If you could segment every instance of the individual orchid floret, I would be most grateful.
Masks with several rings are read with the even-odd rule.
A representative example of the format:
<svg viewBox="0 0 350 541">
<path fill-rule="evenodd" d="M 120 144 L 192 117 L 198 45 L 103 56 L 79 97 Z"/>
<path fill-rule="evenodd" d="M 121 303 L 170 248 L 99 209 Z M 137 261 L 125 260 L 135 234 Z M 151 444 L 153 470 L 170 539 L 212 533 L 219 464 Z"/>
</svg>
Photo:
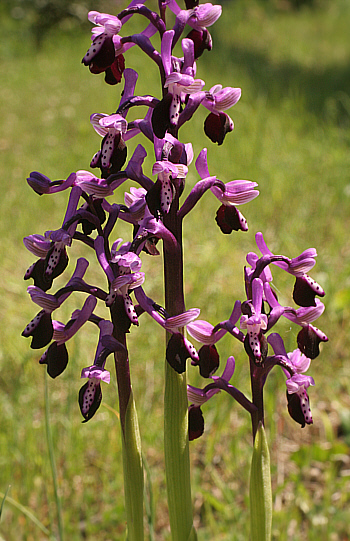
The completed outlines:
<svg viewBox="0 0 350 541">
<path fill-rule="evenodd" d="M 259 195 L 259 191 L 255 190 L 257 183 L 243 180 L 235 180 L 219 186 L 214 184 L 210 188 L 212 192 L 219 200 L 222 204 L 217 211 L 216 221 L 223 233 L 229 234 L 234 230 L 248 231 L 248 227 L 246 219 L 235 206 L 249 202 Z M 209 172 L 207 161 L 207 149 L 205 148 L 200 153 L 196 161 L 196 168 L 199 174 L 202 179 L 211 178 Z"/>
<path fill-rule="evenodd" d="M 263 296 L 263 282 L 259 279 L 254 279 L 252 286 L 252 301 L 245 302 L 242 306 L 242 310 L 243 314 L 240 321 L 240 325 L 242 329 L 247 329 L 247 335 L 244 344 L 246 350 L 250 358 L 252 358 L 257 365 L 262 365 L 267 354 L 267 342 L 263 333 L 267 328 L 268 320 L 266 315 L 261 313 Z"/>
<path fill-rule="evenodd" d="M 195 366 L 199 366 L 200 375 L 207 378 L 212 376 L 215 373 L 219 366 L 219 355 L 215 345 L 228 331 L 239 339 L 238 335 L 242 335 L 244 341 L 244 335 L 234 326 L 241 314 L 240 303 L 238 300 L 235 305 L 229 320 L 214 327 L 209 323 L 203 320 L 197 320 L 192 322 L 187 325 L 187 330 L 191 337 L 203 344 L 203 346 L 198 350 L 199 360 L 192 360 L 191 364 Z"/>
<path fill-rule="evenodd" d="M 253 413 L 257 408 L 247 399 L 243 393 L 229 383 L 234 373 L 235 367 L 235 360 L 233 356 L 228 358 L 228 359 L 222 376 L 209 376 L 214 382 L 209 384 L 203 389 L 197 388 L 187 384 L 187 394 L 189 402 L 191 402 L 194 407 L 199 408 L 206 402 L 216 394 L 223 390 L 229 394 L 241 404 L 248 412 Z M 189 425 L 190 439 L 195 439 L 203 433 L 204 429 L 204 420 L 203 423 L 203 430 L 198 434 L 197 426 L 193 426 L 192 422 L 197 420 L 198 416 L 198 412 L 195 412 L 195 415 L 191 414 L 189 420 Z"/>
<path fill-rule="evenodd" d="M 135 308 L 129 295 L 129 291 L 138 287 L 144 282 L 145 276 L 143 272 L 139 272 L 141 268 L 142 263 L 139 257 L 134 252 L 124 252 L 123 247 L 119 250 L 115 251 L 111 261 L 111 263 L 117 266 L 118 272 L 118 276 L 112 281 L 110 293 L 106 299 L 106 305 L 111 307 L 119 291 L 123 298 L 125 311 L 130 320 L 134 325 L 138 325 L 138 319 Z"/>
<path fill-rule="evenodd" d="M 227 113 L 223 112 L 237 103 L 241 96 L 241 89 L 229 87 L 222 88 L 222 85 L 216 85 L 209 90 L 201 104 L 211 111 L 204 123 L 204 131 L 211 141 L 220 145 L 222 144 L 227 133 L 231 132 L 234 128 L 234 123 Z"/>
<path fill-rule="evenodd" d="M 314 248 L 307 249 L 297 257 L 289 260 L 278 260 L 268 248 L 264 240 L 262 233 L 256 233 L 256 243 L 261 252 L 266 258 L 271 257 L 271 262 L 296 277 L 296 280 L 293 292 L 293 300 L 300 306 L 306 307 L 309 306 L 315 306 L 315 296 L 317 295 L 323 297 L 325 293 L 321 286 L 307 274 L 312 269 L 315 264 L 315 258 L 318 254 Z"/>
<path fill-rule="evenodd" d="M 303 372 L 307 371 L 310 365 L 310 359 L 303 355 L 301 351 L 297 349 L 287 355 L 282 339 L 278 334 L 274 333 L 267 338 L 274 350 L 276 357 L 282 359 L 278 361 L 287 377 L 286 381 L 287 391 L 288 412 L 293 419 L 300 424 L 302 428 L 307 424 L 312 424 L 313 422 L 308 395 L 306 389 L 315 384 L 312 376 L 306 376 Z"/>
<path fill-rule="evenodd" d="M 118 173 L 125 163 L 127 154 L 127 148 L 124 141 L 123 136 L 127 131 L 127 122 L 124 117 L 119 114 L 106 115 L 101 113 L 91 115 L 90 120 L 96 132 L 103 137 L 101 144 L 101 149 L 93 157 L 90 164 L 91 168 L 99 167 L 101 170 L 101 176 L 105 179 L 112 174 Z"/>
<path fill-rule="evenodd" d="M 152 171 L 153 175 L 157 174 L 157 180 L 153 187 L 148 192 L 146 196 L 147 205 L 151 213 L 157 218 L 169 212 L 173 198 L 175 193 L 175 189 L 172 180 L 178 178 L 185 178 L 188 170 L 187 166 L 180 164 L 175 164 L 166 160 L 162 161 L 157 161 L 153 166 Z"/>
<path fill-rule="evenodd" d="M 186 368 L 186 359 L 190 358 L 198 364 L 199 359 L 199 355 L 194 347 L 180 331 L 197 318 L 200 312 L 200 309 L 191 309 L 178 315 L 167 318 L 165 322 L 164 326 L 172 335 L 168 342 L 166 352 L 166 358 L 168 362 L 176 372 L 181 373 L 185 372 Z"/>
<path fill-rule="evenodd" d="M 73 337 L 84 324 L 88 321 L 92 314 L 97 302 L 97 299 L 91 295 L 86 300 L 81 310 L 76 312 L 70 321 L 65 325 L 57 321 L 53 321 L 53 341 L 49 347 L 40 358 L 39 363 L 47 365 L 47 373 L 53 378 L 55 378 L 61 374 L 65 369 L 68 363 L 68 352 L 66 346 L 66 342 Z"/>
<path fill-rule="evenodd" d="M 79 405 L 85 422 L 91 419 L 96 412 L 102 400 L 102 394 L 100 386 L 101 382 L 110 383 L 110 375 L 109 371 L 105 369 L 106 358 L 114 351 L 124 349 L 124 346 L 120 343 L 112 336 L 114 327 L 112 321 L 102 320 L 98 323 L 100 331 L 99 339 L 95 356 L 94 365 L 82 369 L 81 378 L 88 378 L 88 380 L 79 391 Z"/>
<path fill-rule="evenodd" d="M 165 32 L 162 38 L 161 49 L 161 55 L 165 76 L 165 81 L 164 86 L 169 91 L 154 109 L 152 117 L 152 124 L 155 135 L 161 140 L 168 129 L 177 127 L 180 113 L 181 105 L 184 101 L 187 95 L 200 91 L 203 87 L 205 83 L 199 79 L 194 79 L 193 75 L 195 71 L 194 65 L 190 66 L 188 61 L 183 63 L 183 65 L 180 69 L 179 61 L 176 63 L 171 54 L 175 30 L 170 30 Z M 182 44 L 185 56 L 185 60 L 190 55 L 194 64 L 193 41 L 188 39 L 183 39 Z"/>
<path fill-rule="evenodd" d="M 76 215 L 78 202 L 81 195 L 81 189 L 75 185 L 71 191 L 67 208 L 62 228 L 55 231 L 47 231 L 44 237 L 40 235 L 32 235 L 25 237 L 23 242 L 28 250 L 41 258 L 30 266 L 26 272 L 24 278 L 26 280 L 30 278 L 34 278 L 34 284 L 44 291 L 47 291 L 52 285 L 54 279 L 58 276 L 63 273 L 68 264 L 68 256 L 66 251 L 66 247 L 71 245 L 72 238 L 76 229 L 78 219 L 71 224 L 71 219 Z"/>
<path fill-rule="evenodd" d="M 92 30 L 92 44 L 83 58 L 82 63 L 90 68 L 91 73 L 97 74 L 102 72 L 106 72 L 105 79 L 108 84 L 115 84 L 121 81 L 122 75 L 125 68 L 124 56 L 121 54 L 116 55 L 115 47 L 113 37 L 117 35 L 122 27 L 122 23 L 117 17 L 95 11 L 90 11 L 88 15 L 89 21 L 97 25 Z"/>
<path fill-rule="evenodd" d="M 30 173 L 30 175 L 27 179 L 27 181 L 30 186 L 36 193 L 40 195 L 57 193 L 61 191 L 65 190 L 73 186 L 76 178 L 76 173 L 71 173 L 66 180 L 62 180 L 52 181 L 46 176 L 36 171 Z"/>
</svg>

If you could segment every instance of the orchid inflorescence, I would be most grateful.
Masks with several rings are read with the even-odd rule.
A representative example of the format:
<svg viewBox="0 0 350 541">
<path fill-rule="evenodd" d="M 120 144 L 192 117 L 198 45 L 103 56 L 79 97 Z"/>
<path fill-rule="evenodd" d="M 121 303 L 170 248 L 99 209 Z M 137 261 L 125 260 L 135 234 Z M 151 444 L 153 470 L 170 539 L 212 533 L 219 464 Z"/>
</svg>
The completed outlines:
<svg viewBox="0 0 350 541">
<path fill-rule="evenodd" d="M 102 401 L 101 382 L 110 383 L 110 374 L 106 367 L 108 357 L 113 354 L 116 362 L 120 407 L 125 409 L 130 391 L 126 339 L 131 327 L 137 327 L 143 313 L 147 313 L 168 332 L 166 359 L 177 374 L 185 373 L 187 358 L 211 382 L 202 389 L 188 385 L 189 413 L 189 439 L 195 439 L 203 433 L 204 423 L 201 406 L 221 390 L 226 391 L 251 414 L 254 434 L 263 418 L 263 387 L 273 366 L 280 366 L 286 377 L 288 412 L 302 426 L 313 423 L 307 390 L 315 381 L 305 374 L 311 362 L 319 353 L 319 344 L 328 338 L 312 324 L 323 313 L 324 305 L 317 297 L 324 297 L 324 291 L 308 274 L 315 264 L 316 250 L 308 249 L 295 258 L 272 254 L 260 232 L 255 236 L 259 253 L 248 252 L 244 272 L 246 299 L 235 302 L 230 318 L 214 326 L 207 321 L 199 320 L 200 309 L 185 309 L 183 290 L 182 221 L 204 194 L 210 191 L 220 202 L 215 221 L 224 234 L 249 230 L 246 219 L 237 207 L 258 197 L 257 183 L 246 180 L 223 181 L 209 173 L 206 148 L 194 160 L 199 179 L 181 204 L 188 170 L 194 158 L 193 145 L 179 141 L 179 130 L 203 105 L 209 112 L 204 123 L 204 132 L 212 142 L 221 144 L 235 126 L 226 111 L 236 104 L 241 96 L 240 88 L 215 86 L 205 91 L 205 81 L 196 78 L 197 60 L 213 48 L 209 28 L 221 15 L 221 6 L 185 0 L 185 10 L 174 0 L 159 0 L 159 14 L 148 9 L 143 2 L 134 0 L 116 16 L 94 11 L 89 13 L 89 19 L 94 25 L 91 45 L 82 61 L 95 74 L 104 73 L 106 82 L 111 85 L 122 84 L 121 98 L 115 113 L 92 113 L 90 120 L 93 128 L 102 139 L 100 148 L 91 159 L 90 168 L 100 170 L 100 176 L 86 170 L 77 170 L 65 180 L 52 181 L 42 173 L 32 172 L 27 180 L 31 188 L 39 195 L 69 191 L 68 205 L 62 226 L 43 235 L 33 234 L 24 239 L 25 247 L 39 259 L 26 271 L 25 279 L 34 279 L 27 291 L 40 310 L 23 332 L 24 337 L 32 337 L 31 348 L 36 349 L 47 347 L 39 362 L 46 365 L 48 374 L 54 379 L 64 371 L 68 362 L 67 343 L 84 324 L 91 321 L 98 328 L 99 336 L 93 364 L 82 369 L 81 377 L 87 379 L 79 394 L 79 402 L 84 421 L 91 419 Z M 231 384 L 236 362 L 233 356 L 229 357 L 221 376 L 215 375 L 220 365 L 216 344 L 227 332 L 241 343 L 249 359 L 252 388 L 251 400 Z M 74 272 L 65 285 L 53 294 L 47 292 L 68 266 L 68 253 L 78 240 L 91 249 L 105 275 L 105 287 L 90 284 L 84 280 L 89 263 L 85 258 L 78 259 Z M 161 96 L 137 95 L 136 88 L 138 74 L 127 66 L 129 49 L 136 45 L 159 69 Z M 142 270 L 142 257 L 159 255 L 158 242 L 162 239 L 165 264 L 165 307 L 149 297 L 144 288 L 147 278 Z M 292 297 L 297 308 L 280 305 L 272 283 L 271 265 L 277 266 L 296 278 Z M 287 353 L 281 335 L 271 331 L 282 316 L 300 327 L 295 351 Z M 52 315 L 73 292 L 84 293 L 84 304 L 74 311 L 69 321 L 64 323 L 52 319 Z M 152 143 L 154 151 L 153 170 L 144 173 L 145 148 L 138 143 L 130 159 L 126 156 L 129 139 L 142 135 Z M 137 14 L 146 19 L 146 26 L 142 32 L 130 35 L 124 32 L 129 19 Z M 115 190 L 127 181 L 135 183 L 125 195 L 123 203 L 111 202 Z M 132 234 L 127 242 L 114 233 L 119 220 L 130 223 Z M 127 117 L 130 108 L 147 107 L 145 117 L 128 122 Z M 98 300 L 110 309 L 110 319 L 103 319 L 95 313 Z M 174 49 L 186 28 L 190 31 L 181 41 L 182 57 L 174 56 Z M 168 31 L 165 22 L 167 9 L 174 13 L 175 23 Z M 202 346 L 197 350 L 186 337 L 184 330 Z M 160 38 L 160 50 L 156 49 L 151 40 L 156 33 Z M 119 370 L 122 362 L 126 371 Z"/>
</svg>

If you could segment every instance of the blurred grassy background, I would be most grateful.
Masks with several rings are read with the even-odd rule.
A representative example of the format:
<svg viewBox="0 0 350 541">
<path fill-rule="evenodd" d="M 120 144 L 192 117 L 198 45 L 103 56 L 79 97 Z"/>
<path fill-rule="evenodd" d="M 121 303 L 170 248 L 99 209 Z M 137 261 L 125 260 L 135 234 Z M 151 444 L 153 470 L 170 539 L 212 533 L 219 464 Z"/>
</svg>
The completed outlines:
<svg viewBox="0 0 350 541">
<path fill-rule="evenodd" d="M 230 112 L 236 126 L 221 148 L 210 143 L 203 133 L 204 108 L 181 133 L 182 142 L 192 141 L 196 155 L 207 146 L 210 172 L 223 180 L 245 178 L 259 182 L 260 197 L 242 209 L 250 226 L 249 233 L 223 236 L 213 221 L 218 202 L 209 193 L 185 223 L 186 291 L 187 307 L 201 307 L 201 316 L 213 323 L 226 319 L 236 298 L 243 298 L 243 268 L 247 251 L 255 249 L 254 232 L 262 231 L 271 250 L 293 257 L 313 245 L 319 254 L 312 276 L 326 288 L 326 311 L 318 323 L 331 339 L 309 370 L 317 385 L 309 391 L 315 424 L 302 430 L 287 415 L 283 374 L 276 371 L 269 378 L 266 390 L 267 428 L 271 451 L 274 498 L 273 538 L 278 540 L 343 541 L 350 539 L 350 400 L 349 396 L 350 232 L 350 46 L 349 42 L 350 6 L 346 0 L 324 0 L 294 9 L 293 2 L 234 1 L 223 2 L 223 15 L 211 30 L 215 47 L 198 62 L 197 76 L 205 80 L 208 90 L 215 83 L 242 88 L 242 99 Z M 0 107 L 2 126 L 0 145 L 2 164 L 1 232 L 0 437 L 0 493 L 10 485 L 9 496 L 29 508 L 48 529 L 57 534 L 53 491 L 45 433 L 44 404 L 44 368 L 36 364 L 39 356 L 19 334 L 37 311 L 27 297 L 23 274 L 34 259 L 21 244 L 24 236 L 60 227 L 68 194 L 39 198 L 24 182 L 29 172 L 37 169 L 53 179 L 66 178 L 72 170 L 89 169 L 90 159 L 101 143 L 88 121 L 93 112 L 114 112 L 121 88 L 107 86 L 102 76 L 93 76 L 80 62 L 89 45 L 89 26 L 79 22 L 84 13 L 79 2 L 78 17 L 63 17 L 58 25 L 35 26 L 38 10 L 30 10 L 34 2 L 1 3 L 2 25 Z M 111 408 L 117 408 L 115 381 L 103 389 L 103 405 L 93 420 L 83 426 L 77 402 L 81 368 L 90 365 L 98 336 L 86 326 L 69 345 L 70 363 L 62 377 L 49 381 L 51 419 L 66 540 L 123 540 L 125 531 L 119 425 Z M 194 510 L 200 540 L 246 541 L 249 537 L 248 482 L 251 447 L 249 418 L 223 393 L 204 407 L 206 423 L 205 436 L 191 444 Z M 145 455 L 151 471 L 155 509 L 154 524 L 157 540 L 169 539 L 163 462 L 162 415 L 164 336 L 149 320 L 142 318 L 140 328 L 131 330 L 130 343 L 133 382 Z M 6 502 L 0 524 L 0 538 L 9 541 L 34 541 L 48 538 L 22 513 Z M 139 71 L 138 93 L 158 92 L 157 71 L 133 47 L 126 57 L 127 65 Z M 219 345 L 222 361 L 230 354 L 236 355 L 237 367 L 233 381 L 248 391 L 248 367 L 238 343 L 227 337 Z M 147 292 L 161 303 L 162 273 L 157 258 L 143 258 Z M 289 304 L 292 280 L 277 271 L 273 274 L 282 300 Z M 64 322 L 82 301 L 81 296 L 73 296 L 56 317 Z M 297 330 L 282 322 L 279 328 L 289 349 L 294 349 Z M 92 263 L 86 279 L 91 283 L 101 280 L 98 266 Z M 88 255 L 84 247 L 74 246 L 70 253 L 72 267 L 78 255 Z M 188 190 L 198 178 L 192 166 L 187 182 Z M 129 238 L 130 231 L 121 225 L 114 235 Z M 202 384 L 193 369 L 188 376 L 192 384 Z M 130 143 L 129 157 L 136 143 L 144 143 L 140 137 Z M 109 11 L 116 14 L 126 3 L 120 3 Z M 153 155 L 144 169 L 150 175 Z M 108 8 L 100 2 L 94 9 Z M 121 201 L 124 188 L 115 199 Z"/>
</svg>

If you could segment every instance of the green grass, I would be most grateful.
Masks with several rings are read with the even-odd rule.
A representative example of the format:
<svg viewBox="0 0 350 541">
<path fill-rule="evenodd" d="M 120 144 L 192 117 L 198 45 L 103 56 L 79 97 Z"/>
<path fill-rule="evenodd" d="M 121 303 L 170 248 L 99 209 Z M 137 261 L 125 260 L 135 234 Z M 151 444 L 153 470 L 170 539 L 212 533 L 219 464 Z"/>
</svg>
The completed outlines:
<svg viewBox="0 0 350 541">
<path fill-rule="evenodd" d="M 283 375 L 276 371 L 268 380 L 266 394 L 267 433 L 270 444 L 274 501 L 273 538 L 281 540 L 335 541 L 349 539 L 350 370 L 349 366 L 350 266 L 350 186 L 349 181 L 350 151 L 349 40 L 350 9 L 347 2 L 339 0 L 294 12 L 274 9 L 255 2 L 224 2 L 224 14 L 212 29 L 214 48 L 199 61 L 197 75 L 206 81 L 206 89 L 217 83 L 242 87 L 242 100 L 230 111 L 236 126 L 221 148 L 211 144 L 203 133 L 204 109 L 180 135 L 183 142 L 192 141 L 196 156 L 203 147 L 208 147 L 209 171 L 225 181 L 243 177 L 259 182 L 260 197 L 242 209 L 250 226 L 249 233 L 223 236 L 214 223 L 217 201 L 209 194 L 185 222 L 186 306 L 201 308 L 201 316 L 214 324 L 226 318 L 236 298 L 243 298 L 243 271 L 245 252 L 254 249 L 254 232 L 263 231 L 271 250 L 293 257 L 312 245 L 318 249 L 317 265 L 311 274 L 326 288 L 326 311 L 318 323 L 331 339 L 308 371 L 317 381 L 310 394 L 315 424 L 302 430 L 287 416 Z M 26 30 L 6 19 L 0 66 L 3 76 L 0 91 L 2 186 L 0 231 L 1 235 L 0 428 L 0 493 L 11 486 L 1 514 L 0 535 L 7 541 L 48 539 L 32 521 L 10 503 L 10 498 L 31 510 L 44 526 L 58 536 L 50 463 L 45 433 L 44 368 L 36 364 L 39 356 L 19 334 L 35 313 L 21 278 L 33 259 L 21 244 L 23 236 L 60 227 L 68 194 L 39 198 L 24 182 L 29 172 L 37 169 L 52 178 L 66 178 L 72 170 L 89 169 L 90 158 L 98 148 L 100 140 L 88 123 L 91 112 L 114 112 L 120 89 L 105 86 L 102 76 L 92 76 L 80 62 L 89 44 L 89 35 L 60 29 L 48 35 L 39 51 L 33 47 Z M 103 389 L 105 406 L 88 424 L 82 424 L 77 402 L 81 368 L 91 363 L 97 338 L 87 325 L 69 345 L 70 363 L 62 377 L 49 381 L 51 424 L 65 536 L 69 541 L 124 539 L 125 521 L 122 487 L 120 431 L 115 415 L 108 407 L 117 408 L 115 378 Z M 191 444 L 194 509 L 200 540 L 247 541 L 249 528 L 248 486 L 251 446 L 249 418 L 223 393 L 205 406 L 206 432 L 201 439 Z M 155 509 L 155 539 L 169 539 L 165 492 L 162 429 L 164 335 L 143 316 L 140 328 L 131 332 L 130 347 L 134 392 L 138 409 L 144 453 L 151 471 Z M 126 59 L 140 74 L 137 90 L 141 95 L 157 89 L 157 74 L 133 48 Z M 237 356 L 236 383 L 248 390 L 248 368 L 238 344 L 227 336 L 219 346 L 222 360 L 230 354 Z M 147 292 L 161 303 L 162 275 L 158 260 L 143 258 Z M 274 272 L 281 297 L 289 303 L 290 277 Z M 56 317 L 65 321 L 83 298 L 74 294 Z M 283 323 L 280 328 L 290 350 L 294 347 L 297 330 Z M 100 279 L 98 265 L 91 265 L 88 276 L 90 283 Z M 82 247 L 72 248 L 71 260 L 88 253 Z M 187 190 L 198 178 L 193 166 L 187 179 Z M 128 239 L 129 230 L 124 226 L 114 234 Z M 201 382 L 193 369 L 189 378 L 194 385 Z M 152 156 L 144 168 L 150 174 Z M 115 199 L 122 200 L 123 189 Z"/>
</svg>

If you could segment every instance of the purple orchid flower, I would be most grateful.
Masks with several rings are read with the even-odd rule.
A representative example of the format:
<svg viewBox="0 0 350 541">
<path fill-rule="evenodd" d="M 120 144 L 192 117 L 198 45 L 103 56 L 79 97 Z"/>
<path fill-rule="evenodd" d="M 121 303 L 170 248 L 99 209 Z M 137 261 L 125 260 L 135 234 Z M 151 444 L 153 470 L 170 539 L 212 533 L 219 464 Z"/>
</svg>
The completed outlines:
<svg viewBox="0 0 350 541">
<path fill-rule="evenodd" d="M 161 57 L 165 75 L 164 87 L 169 91 L 154 109 L 152 116 L 152 124 L 155 135 L 160 139 L 163 138 L 167 130 L 178 126 L 181 105 L 184 101 L 187 95 L 200 91 L 205 83 L 199 79 L 194 79 L 195 70 L 194 63 L 194 45 L 192 40 L 188 39 L 182 40 L 182 46 L 184 54 L 184 60 L 176 59 L 171 54 L 175 32 L 174 30 L 168 30 L 163 35 L 161 45 Z"/>
<path fill-rule="evenodd" d="M 313 422 L 308 395 L 306 390 L 309 386 L 313 386 L 315 383 L 313 378 L 304 374 L 308 369 L 311 361 L 298 349 L 287 355 L 282 339 L 278 334 L 274 333 L 268 337 L 268 341 L 274 349 L 275 355 L 284 358 L 284 362 L 280 363 L 286 376 L 288 411 L 291 417 L 303 427 L 307 424 L 312 424 Z"/>
<path fill-rule="evenodd" d="M 271 262 L 296 277 L 296 280 L 293 292 L 293 300 L 300 306 L 306 307 L 311 305 L 315 306 L 315 295 L 322 297 L 326 294 L 325 293 L 321 286 L 307 274 L 312 269 L 315 264 L 315 258 L 317 255 L 316 249 L 312 248 L 308 249 L 303 252 L 298 257 L 288 260 L 279 261 L 268 248 L 264 240 L 262 233 L 256 233 L 256 244 L 267 261 L 270 256 Z"/>
<path fill-rule="evenodd" d="M 88 380 L 79 391 L 79 405 L 85 422 L 91 419 L 99 407 L 102 399 L 101 382 L 110 383 L 110 375 L 109 371 L 105 369 L 105 365 L 108 355 L 115 351 L 125 349 L 123 345 L 112 336 L 114 328 L 113 323 L 107 320 L 101 320 L 98 324 L 100 331 L 99 339 L 95 356 L 94 365 L 82 369 L 81 378 L 87 378 Z"/>
<path fill-rule="evenodd" d="M 228 114 L 223 112 L 237 103 L 241 96 L 241 89 L 229 87 L 222 88 L 222 85 L 216 85 L 209 90 L 209 91 L 201 102 L 210 112 L 204 123 L 204 131 L 211 141 L 220 145 L 222 144 L 227 133 L 231 132 L 234 128 L 234 123 Z"/>
<path fill-rule="evenodd" d="M 98 300 L 91 294 L 86 300 L 81 310 L 74 313 L 71 320 L 65 325 L 58 321 L 53 320 L 53 341 L 49 347 L 40 358 L 39 363 L 47 365 L 47 373 L 53 378 L 55 378 L 61 374 L 65 369 L 68 363 L 68 352 L 65 343 L 72 338 L 91 316 Z"/>
<path fill-rule="evenodd" d="M 122 74 L 125 68 L 124 57 L 120 54 L 116 56 L 115 45 L 114 47 L 113 37 L 118 34 L 122 26 L 121 22 L 117 17 L 95 11 L 91 11 L 88 15 L 88 19 L 97 26 L 92 29 L 92 44 L 83 58 L 82 63 L 90 68 L 91 73 L 97 74 L 102 72 L 106 72 L 105 81 L 110 84 L 115 84 L 121 81 Z"/>
<path fill-rule="evenodd" d="M 187 393 L 188 399 L 191 404 L 190 408 L 199 408 L 211 398 L 222 390 L 224 390 L 240 403 L 249 413 L 253 413 L 257 408 L 247 399 L 243 393 L 229 383 L 234 373 L 235 367 L 235 359 L 232 355 L 228 359 L 222 376 L 209 376 L 214 381 L 202 389 L 187 384 Z M 190 440 L 198 438 L 204 432 L 204 421 L 203 419 L 202 430 L 198 430 L 198 426 L 193 426 L 193 420 L 197 421 L 198 417 L 198 412 L 190 410 L 189 421 Z"/>
<path fill-rule="evenodd" d="M 55 231 L 47 231 L 44 237 L 36 234 L 24 238 L 23 241 L 27 249 L 41 258 L 28 268 L 25 274 L 24 279 L 26 280 L 30 278 L 34 278 L 34 284 L 44 291 L 46 291 L 51 288 L 54 279 L 58 276 L 63 273 L 68 264 L 68 256 L 66 250 L 66 246 L 70 246 L 78 221 L 78 219 L 66 228 L 65 227 L 75 215 L 77 211 L 77 206 L 82 192 L 78 186 L 74 186 L 71 191 L 67 208 L 62 228 Z"/>
<path fill-rule="evenodd" d="M 119 114 L 108 115 L 103 113 L 100 113 L 91 115 L 90 120 L 96 132 L 103 137 L 100 150 L 93 156 L 90 164 L 91 168 L 100 167 L 102 178 L 107 178 L 112 174 L 118 173 L 124 164 L 126 159 L 127 151 L 123 136 L 127 131 L 127 122 L 123 116 Z"/>
<path fill-rule="evenodd" d="M 244 180 L 235 180 L 224 184 L 224 191 L 218 186 L 214 185 L 210 188 L 212 192 L 219 200 L 222 204 L 217 213 L 216 220 L 220 228 L 223 233 L 230 233 L 234 230 L 240 229 L 244 231 L 248 230 L 247 221 L 236 207 L 236 205 L 244 204 L 251 201 L 259 195 L 259 191 L 255 190 L 257 183 Z M 203 179 L 211 178 L 209 172 L 207 161 L 207 149 L 203 149 L 200 153 L 195 164 L 199 175 Z"/>
<path fill-rule="evenodd" d="M 303 307 L 296 309 L 289 307 L 282 307 L 278 302 L 270 287 L 269 283 L 265 282 L 264 287 L 265 298 L 271 308 L 268 320 L 268 330 L 272 327 L 282 315 L 294 323 L 302 327 L 297 337 L 298 348 L 308 357 L 312 359 L 316 358 L 319 354 L 319 343 L 328 341 L 328 337 L 321 331 L 311 323 L 321 316 L 324 310 L 324 304 L 317 298 L 314 306 Z"/>
<path fill-rule="evenodd" d="M 266 331 L 268 323 L 268 319 L 266 315 L 261 313 L 263 296 L 263 282 L 257 278 L 253 280 L 252 287 L 252 301 L 242 306 L 242 312 L 246 309 L 248 314 L 243 313 L 240 322 L 241 329 L 247 329 L 247 335 L 244 342 L 245 348 L 250 358 L 252 358 L 257 365 L 262 365 L 267 354 L 267 343 L 263 331 Z"/>
<path fill-rule="evenodd" d="M 30 186 L 38 195 L 49 194 L 57 193 L 73 186 L 75 182 L 76 177 L 76 173 L 71 173 L 66 180 L 62 180 L 52 181 L 46 176 L 38 172 L 30 172 L 30 175 L 27 179 L 27 181 Z"/>
</svg>

